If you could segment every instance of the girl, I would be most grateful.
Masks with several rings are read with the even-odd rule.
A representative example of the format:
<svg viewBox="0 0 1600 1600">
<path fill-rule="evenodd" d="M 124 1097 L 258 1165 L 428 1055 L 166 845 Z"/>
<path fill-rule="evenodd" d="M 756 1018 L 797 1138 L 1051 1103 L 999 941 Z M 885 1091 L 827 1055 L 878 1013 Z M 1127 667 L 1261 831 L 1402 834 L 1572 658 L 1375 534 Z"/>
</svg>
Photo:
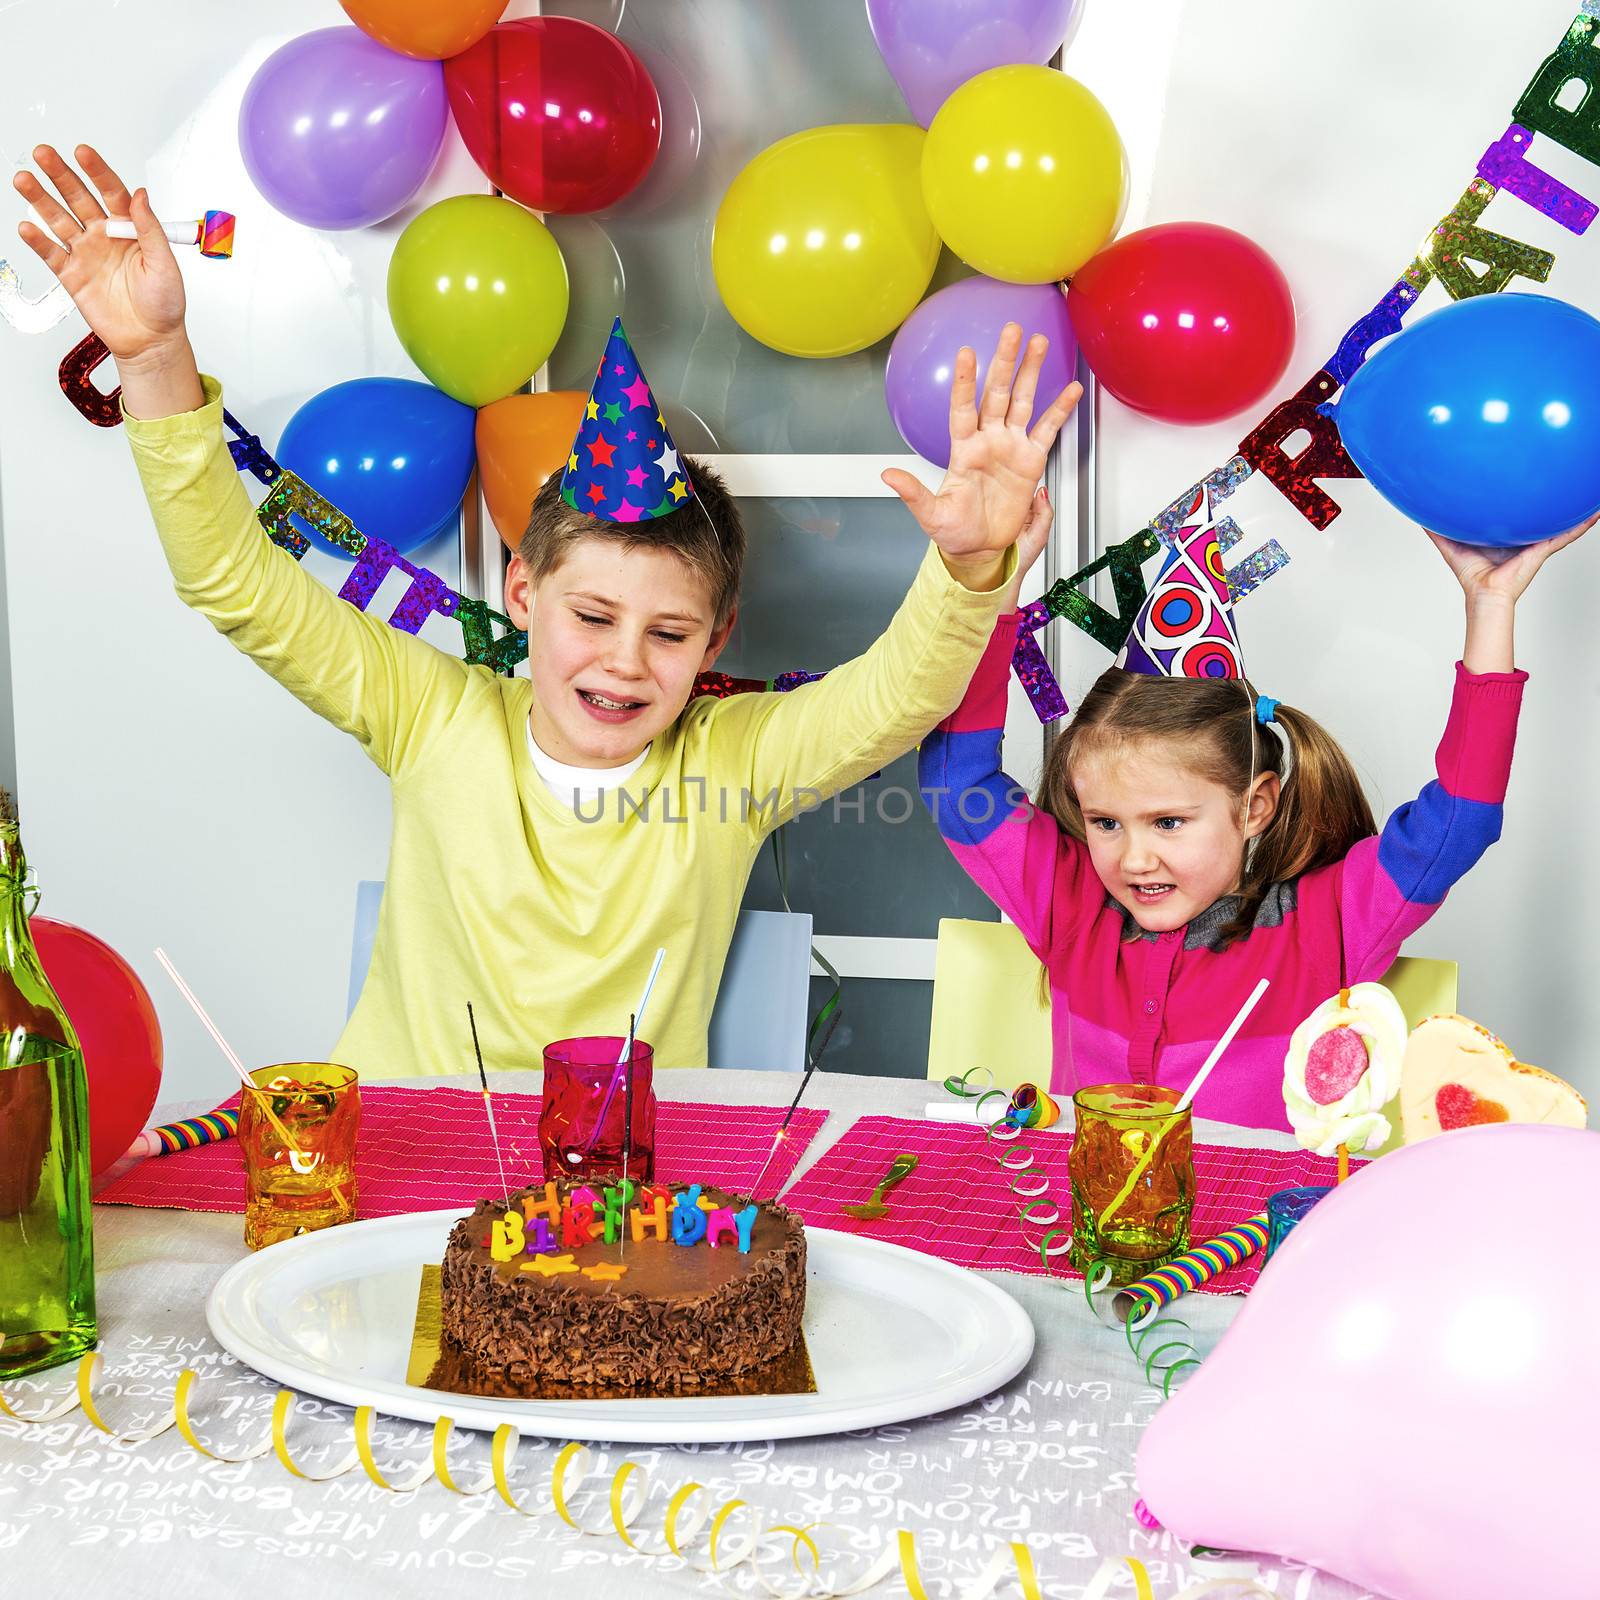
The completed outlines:
<svg viewBox="0 0 1600 1600">
<path fill-rule="evenodd" d="M 1272 985 L 1195 1103 L 1196 1114 L 1262 1128 L 1288 1129 L 1281 1090 L 1283 1060 L 1292 1028 L 1340 987 L 1382 977 L 1403 944 L 1498 836 L 1525 673 L 1513 669 L 1514 604 L 1545 560 L 1593 523 L 1516 551 L 1484 551 L 1429 534 L 1466 592 L 1466 639 L 1434 781 L 1378 830 L 1353 768 L 1336 741 L 1304 712 L 1255 694 L 1239 666 L 1215 538 L 1207 527 L 1183 530 L 1116 666 L 1102 674 L 1049 754 L 1035 805 L 1000 772 L 1000 745 L 1018 614 L 1003 614 L 959 708 L 922 746 L 919 774 L 924 796 L 957 860 L 1021 931 L 1046 969 L 1052 1012 L 1054 1092 L 1108 1080 L 1187 1087 L 1213 1043 L 1263 975 Z M 1202 648 L 1160 649 L 1197 607 Z M 1021 550 L 1024 571 L 1044 542 L 1032 531 Z"/>
</svg>

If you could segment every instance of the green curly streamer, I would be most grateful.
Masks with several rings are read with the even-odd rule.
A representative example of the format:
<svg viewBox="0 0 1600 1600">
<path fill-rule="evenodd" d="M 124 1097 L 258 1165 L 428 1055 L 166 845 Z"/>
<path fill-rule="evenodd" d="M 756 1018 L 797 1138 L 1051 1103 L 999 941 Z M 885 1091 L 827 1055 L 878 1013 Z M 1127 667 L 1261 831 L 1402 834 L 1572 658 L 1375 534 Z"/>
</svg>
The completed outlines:
<svg viewBox="0 0 1600 1600">
<path fill-rule="evenodd" d="M 1035 1171 L 1033 1153 L 1017 1141 L 1024 1130 L 1002 1118 L 984 1125 L 986 1139 L 1016 1147 L 995 1159 L 1001 1168 L 1011 1174 L 1009 1188 L 1014 1198 L 1025 1201 L 1018 1214 L 1019 1226 L 1046 1228 L 1039 1241 L 1027 1240 L 1037 1249 L 1045 1275 L 1061 1280 L 1054 1263 L 1070 1248 L 1071 1227 L 1062 1223 L 1060 1208 L 1044 1198 L 1049 1180 Z M 1151 1386 L 1160 1386 L 1164 1398 L 1170 1398 L 1179 1376 L 1200 1365 L 1191 1328 L 1178 1317 L 1158 1314 L 1163 1308 L 1152 1305 L 1133 1311 L 1122 1323 L 1129 1348 Z M 1112 1266 L 1103 1259 L 1090 1262 L 1082 1276 L 1084 1297 L 1091 1314 L 1105 1324 L 1117 1322 Z M 1009 1094 L 995 1087 L 993 1073 L 985 1067 L 975 1067 L 944 1080 L 945 1091 L 959 1098 L 977 1101 L 975 1108 L 981 1122 L 984 1104 L 995 1097 L 1010 1104 Z M 1024 1194 L 1018 1184 L 1042 1185 L 1030 1194 Z M 1171 1329 L 1171 1333 L 1151 1347 L 1151 1338 Z M 1168 1361 L 1168 1352 L 1183 1352 Z"/>
</svg>

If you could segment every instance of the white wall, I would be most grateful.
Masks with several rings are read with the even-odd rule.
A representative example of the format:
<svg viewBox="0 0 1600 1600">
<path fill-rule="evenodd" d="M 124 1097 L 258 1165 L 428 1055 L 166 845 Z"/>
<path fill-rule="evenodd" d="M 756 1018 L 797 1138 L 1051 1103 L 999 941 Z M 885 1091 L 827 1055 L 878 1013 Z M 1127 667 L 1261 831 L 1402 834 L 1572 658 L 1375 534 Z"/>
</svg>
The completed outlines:
<svg viewBox="0 0 1600 1600">
<path fill-rule="evenodd" d="M 271 1061 L 325 1053 L 342 1022 L 354 882 L 383 874 L 388 829 L 385 784 L 356 749 L 245 664 L 173 598 L 121 435 L 92 429 L 58 396 L 55 365 L 83 330 L 77 320 L 30 338 L 0 327 L 0 474 L 24 835 L 46 891 L 44 910 L 110 939 L 142 972 L 162 1012 L 172 1096 L 227 1091 L 213 1048 L 170 991 L 149 950 L 163 942 L 248 1060 Z M 1265 0 L 1095 0 L 1065 64 L 1104 97 L 1128 140 L 1136 185 L 1126 226 L 1193 216 L 1240 227 L 1276 255 L 1297 290 L 1302 332 L 1286 394 L 1330 354 L 1344 328 L 1377 299 L 1460 191 L 1574 9 L 1574 0 L 1343 3 L 1316 13 Z M 204 366 L 225 378 L 234 411 L 270 442 L 294 408 L 325 385 L 359 375 L 413 376 L 384 311 L 383 278 L 395 236 L 419 206 L 483 183 L 454 141 L 419 205 L 383 227 L 352 234 L 313 234 L 275 215 L 249 189 L 233 129 L 242 88 L 268 50 L 300 32 L 345 21 L 332 0 L 283 0 L 264 15 L 207 0 L 16 0 L 0 9 L 0 154 L 12 163 L 40 140 L 93 142 L 173 216 L 221 205 L 240 214 L 239 254 L 231 264 L 189 263 L 193 333 Z M 1600 672 L 1581 648 L 1600 545 L 1569 554 L 1529 595 L 1518 656 L 1533 674 L 1504 840 L 1414 946 L 1463 961 L 1463 1006 L 1525 1055 L 1600 1093 L 1583 1044 L 1600 1017 L 1583 975 L 1591 949 L 1581 854 L 1595 767 L 1583 719 L 1600 692 Z M 1460 639 L 1459 592 L 1429 546 L 1362 483 L 1330 486 L 1346 512 L 1320 534 L 1259 479 L 1229 505 L 1251 539 L 1280 538 L 1294 562 L 1240 608 L 1251 672 L 1261 686 L 1323 718 L 1353 753 L 1384 810 L 1409 797 L 1428 776 Z M 1208 430 L 1156 427 L 1105 401 L 1101 422 L 1100 513 L 1103 543 L 1131 532 L 1232 450 L 1254 415 Z M 1498 198 L 1485 224 L 1558 252 L 1550 292 L 1600 312 L 1600 240 L 1568 236 L 1510 197 Z M 1092 642 L 1068 638 L 1066 687 L 1075 698 L 1106 662 Z M 1600 199 L 1600 173 L 1540 141 L 1539 162 Z M 6 226 L 0 247 L 35 293 L 49 281 Z M 424 560 L 449 575 L 454 555 L 434 549 Z"/>
<path fill-rule="evenodd" d="M 1100 0 L 1064 63 L 1103 96 L 1129 144 L 1136 184 L 1126 228 L 1191 217 L 1231 225 L 1259 241 L 1288 273 L 1300 313 L 1296 357 L 1275 399 L 1294 391 L 1332 354 L 1343 331 L 1379 299 L 1472 179 L 1480 153 L 1506 130 L 1514 103 L 1578 10 L 1575 0 L 1393 4 L 1391 0 L 1350 0 L 1324 9 L 1285 5 L 1279 0 Z M 1531 673 L 1503 838 L 1408 948 L 1462 962 L 1461 1008 L 1503 1036 L 1521 1057 L 1569 1077 L 1593 1099 L 1600 1097 L 1600 998 L 1588 967 L 1600 950 L 1593 914 L 1592 799 L 1600 773 L 1590 721 L 1600 696 L 1592 611 L 1600 576 L 1600 535 L 1547 566 L 1521 607 L 1517 661 Z M 1318 533 L 1259 475 L 1227 502 L 1248 537 L 1239 554 L 1277 536 L 1293 562 L 1239 607 L 1239 627 L 1254 682 L 1322 719 L 1355 759 L 1381 817 L 1414 794 L 1430 775 L 1462 636 L 1461 591 L 1427 541 L 1364 482 L 1326 482 L 1344 514 Z M 1105 398 L 1101 419 L 1101 543 L 1112 543 L 1136 530 L 1206 471 L 1227 459 L 1266 405 L 1229 424 L 1199 429 L 1157 426 Z M 1547 291 L 1600 315 L 1600 226 L 1580 239 L 1505 193 L 1491 203 L 1482 225 L 1556 253 Z M 1600 201 L 1600 170 L 1539 138 L 1534 162 Z M 1086 640 L 1071 647 L 1068 696 L 1080 695 L 1106 658 Z M 1433 284 L 1411 316 L 1449 303 Z"/>
</svg>

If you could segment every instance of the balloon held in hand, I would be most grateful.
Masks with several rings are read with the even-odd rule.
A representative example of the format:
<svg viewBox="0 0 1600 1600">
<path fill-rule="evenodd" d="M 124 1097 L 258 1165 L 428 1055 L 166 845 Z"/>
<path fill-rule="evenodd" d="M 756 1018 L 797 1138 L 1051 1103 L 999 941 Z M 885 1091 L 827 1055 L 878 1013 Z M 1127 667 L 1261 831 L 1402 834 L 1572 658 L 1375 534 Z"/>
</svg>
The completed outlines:
<svg viewBox="0 0 1600 1600">
<path fill-rule="evenodd" d="M 1514 547 L 1536 543 L 1580 524 L 1600 507 L 1600 452 L 1594 445 L 1600 422 L 1600 321 L 1576 307 L 1545 296 L 1505 292 L 1460 301 L 1423 318 L 1369 358 L 1351 379 L 1335 412 L 1344 448 L 1379 492 L 1407 517 L 1452 540 L 1483 547 Z"/>
</svg>

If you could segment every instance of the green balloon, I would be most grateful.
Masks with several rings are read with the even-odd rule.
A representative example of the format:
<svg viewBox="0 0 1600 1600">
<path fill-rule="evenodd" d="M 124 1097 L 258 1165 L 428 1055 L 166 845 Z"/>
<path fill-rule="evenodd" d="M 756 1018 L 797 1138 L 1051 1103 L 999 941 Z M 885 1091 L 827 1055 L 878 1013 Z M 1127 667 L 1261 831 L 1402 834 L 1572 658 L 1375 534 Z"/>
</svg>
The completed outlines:
<svg viewBox="0 0 1600 1600">
<path fill-rule="evenodd" d="M 387 279 L 387 297 L 392 323 L 407 354 L 437 388 L 473 408 L 488 405 L 519 389 L 548 358 L 561 333 L 567 315 L 569 294 L 566 266 L 554 237 L 539 219 L 509 199 L 470 194 L 443 200 L 422 211 L 402 232 L 392 256 Z"/>
</svg>

